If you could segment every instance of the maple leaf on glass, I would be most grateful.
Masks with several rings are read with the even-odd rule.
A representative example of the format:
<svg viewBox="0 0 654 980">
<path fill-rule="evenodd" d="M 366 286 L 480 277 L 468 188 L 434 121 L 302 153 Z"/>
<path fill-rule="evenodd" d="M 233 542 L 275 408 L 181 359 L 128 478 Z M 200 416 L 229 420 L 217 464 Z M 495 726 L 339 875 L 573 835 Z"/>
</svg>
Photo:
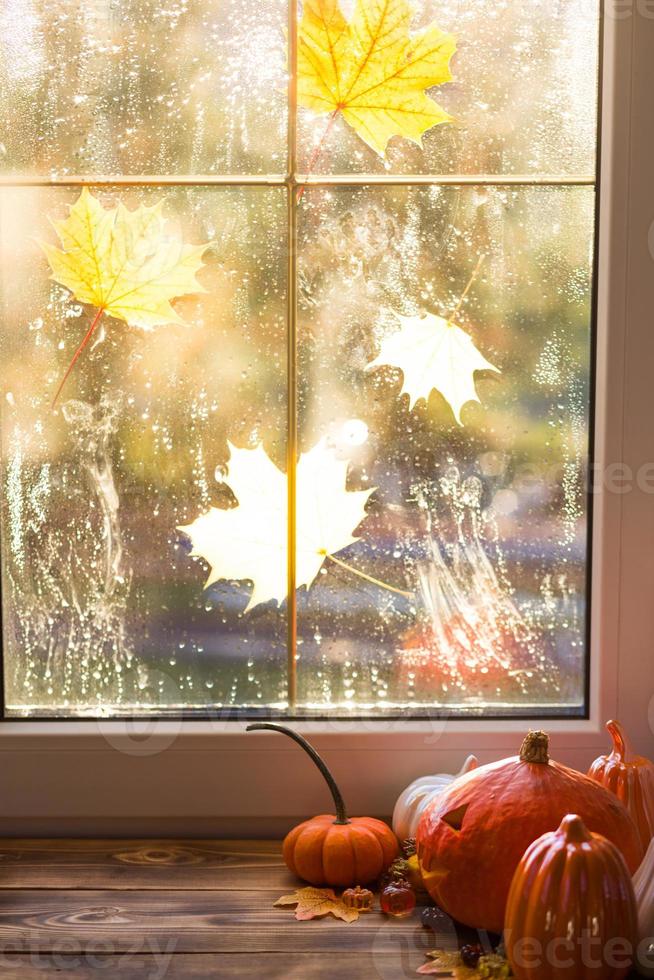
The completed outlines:
<svg viewBox="0 0 654 980">
<path fill-rule="evenodd" d="M 253 590 L 245 611 L 273 599 L 280 604 L 287 597 L 287 477 L 270 459 L 261 445 L 253 449 L 240 449 L 229 444 L 230 458 L 225 479 L 239 503 L 236 507 L 227 509 L 212 508 L 189 525 L 178 528 L 192 539 L 192 556 L 203 558 L 211 566 L 204 588 L 220 580 L 248 580 L 253 582 Z M 298 459 L 296 474 L 297 500 L 296 527 L 296 585 L 310 588 L 327 557 L 335 554 L 358 540 L 352 533 L 365 516 L 365 505 L 374 488 L 362 491 L 347 491 L 346 484 L 348 461 L 339 459 L 324 439 Z"/>
<path fill-rule="evenodd" d="M 321 889 L 313 887 L 305 887 L 297 890 L 292 894 L 283 896 L 274 903 L 274 907 L 296 906 L 295 918 L 300 921 L 305 921 L 325 916 L 329 914 L 348 923 L 358 919 L 359 913 L 357 909 L 348 907 L 335 893 L 332 889 Z"/>
<path fill-rule="evenodd" d="M 437 389 L 448 402 L 458 424 L 462 426 L 461 411 L 466 402 L 479 400 L 475 387 L 474 375 L 476 371 L 501 372 L 485 358 L 475 346 L 470 336 L 451 320 L 431 314 L 408 317 L 395 314 L 400 323 L 400 329 L 383 339 L 379 355 L 365 367 L 368 372 L 384 365 L 400 369 L 403 374 L 402 394 L 408 393 L 410 411 L 419 399 L 427 401 L 432 390 Z"/>
<path fill-rule="evenodd" d="M 51 221 L 62 247 L 40 242 L 52 270 L 51 278 L 67 288 L 79 302 L 93 306 L 97 311 L 66 372 L 53 401 L 54 405 L 78 358 L 90 340 L 104 313 L 141 329 L 150 330 L 160 325 L 184 322 L 171 305 L 171 299 L 206 291 L 196 279 L 196 273 L 203 267 L 202 256 L 210 243 L 198 246 L 187 245 L 168 228 L 163 213 L 163 200 L 151 206 L 142 205 L 131 211 L 121 204 L 106 210 L 88 189 L 84 188 L 65 220 Z"/>
<path fill-rule="evenodd" d="M 424 92 L 428 88 L 448 82 L 452 77 L 449 65 L 456 48 L 455 37 L 442 31 L 434 23 L 418 34 L 409 34 L 412 11 L 408 0 L 356 0 L 352 21 L 346 21 L 337 0 L 304 0 L 298 39 L 298 103 L 318 114 L 339 114 L 376 153 L 384 157 L 389 139 L 394 136 L 406 137 L 421 146 L 423 134 L 434 126 L 451 121 L 451 117 Z"/>
</svg>

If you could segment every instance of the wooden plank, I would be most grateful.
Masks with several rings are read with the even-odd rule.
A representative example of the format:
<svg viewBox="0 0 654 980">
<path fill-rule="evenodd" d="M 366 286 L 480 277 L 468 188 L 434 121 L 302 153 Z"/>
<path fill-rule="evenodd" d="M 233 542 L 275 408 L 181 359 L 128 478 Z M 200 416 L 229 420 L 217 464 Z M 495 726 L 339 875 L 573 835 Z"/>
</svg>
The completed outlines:
<svg viewBox="0 0 654 980">
<path fill-rule="evenodd" d="M 416 970 L 426 960 L 410 957 L 400 964 L 381 959 L 371 954 L 334 952 L 328 957 L 310 954 L 180 954 L 167 960 L 150 957 L 99 957 L 92 962 L 76 956 L 41 954 L 35 955 L 10 955 L 4 960 L 0 955 L 0 969 L 3 980 L 41 980 L 56 977 L 60 980 L 181 980 L 285 980 L 410 980 L 415 980 Z M 632 972 L 627 980 L 638 980 L 638 975 Z M 454 975 L 442 973 L 441 978 Z"/>
<path fill-rule="evenodd" d="M 279 892 L 259 889 L 254 891 L 118 891 L 19 890 L 0 891 L 0 951 L 66 951 L 66 943 L 75 951 L 99 950 L 108 953 L 160 954 L 236 952 L 243 953 L 274 953 L 278 952 L 331 953 L 336 950 L 358 952 L 424 951 L 438 945 L 432 932 L 422 927 L 417 913 L 407 919 L 389 919 L 377 912 L 362 916 L 357 922 L 345 924 L 331 918 L 297 923 L 291 910 L 272 907 Z"/>
<path fill-rule="evenodd" d="M 281 856 L 281 843 L 273 841 L 162 840 L 54 840 L 7 839 L 0 841 L 0 889 L 16 888 L 111 889 L 236 889 L 264 887 L 279 890 L 280 895 L 293 884 L 295 879 L 288 872 Z"/>
<path fill-rule="evenodd" d="M 352 953 L 333 951 L 328 956 L 311 953 L 219 954 L 182 954 L 158 958 L 150 956 L 104 956 L 84 957 L 72 954 L 0 955 L 0 969 L 2 980 L 42 980 L 55 977 L 73 980 L 197 980 L 311 980 L 403 980 L 415 977 L 415 971 L 425 960 L 418 954 L 407 958 L 401 963 L 388 961 L 366 952 Z"/>
</svg>

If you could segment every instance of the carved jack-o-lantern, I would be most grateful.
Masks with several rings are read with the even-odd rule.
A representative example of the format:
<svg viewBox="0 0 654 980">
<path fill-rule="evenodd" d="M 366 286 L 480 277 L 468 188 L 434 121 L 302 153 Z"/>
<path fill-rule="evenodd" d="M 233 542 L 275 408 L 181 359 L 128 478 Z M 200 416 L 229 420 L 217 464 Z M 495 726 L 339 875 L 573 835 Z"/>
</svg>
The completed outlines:
<svg viewBox="0 0 654 980">
<path fill-rule="evenodd" d="M 643 857 L 643 849 L 636 826 L 623 804 L 610 792 L 580 773 L 549 760 L 547 734 L 531 731 L 524 741 L 520 755 L 478 768 L 459 778 L 438 797 L 422 818 L 417 831 L 417 850 L 425 886 L 437 904 L 455 919 L 471 926 L 497 932 L 502 930 L 507 899 L 512 877 L 527 847 L 544 833 L 555 830 L 567 813 L 578 813 L 591 831 L 604 835 L 621 850 L 632 874 Z"/>
</svg>

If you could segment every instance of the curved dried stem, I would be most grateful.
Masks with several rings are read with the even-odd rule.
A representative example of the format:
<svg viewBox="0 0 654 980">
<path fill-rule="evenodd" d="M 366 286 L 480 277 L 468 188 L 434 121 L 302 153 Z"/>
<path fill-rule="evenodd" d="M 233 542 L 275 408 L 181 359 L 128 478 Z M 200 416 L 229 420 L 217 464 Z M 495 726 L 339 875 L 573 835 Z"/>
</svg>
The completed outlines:
<svg viewBox="0 0 654 980">
<path fill-rule="evenodd" d="M 286 735 L 300 745 L 313 761 L 325 779 L 332 795 L 336 811 L 336 824 L 342 825 L 350 823 L 348 817 L 342 795 L 329 769 L 323 759 L 309 742 L 301 735 L 288 727 L 268 722 L 249 724 L 245 731 L 270 730 Z"/>
<path fill-rule="evenodd" d="M 479 257 L 468 283 L 460 297 L 458 302 L 448 319 L 453 319 L 460 310 L 465 299 L 477 278 L 482 265 L 486 257 L 486 256 L 483 252 Z"/>
<path fill-rule="evenodd" d="M 336 564 L 344 569 L 381 588 L 407 598 L 415 598 L 415 593 L 400 589 L 382 581 L 359 570 L 336 558 L 332 554 L 327 554 L 326 557 Z"/>
<path fill-rule="evenodd" d="M 90 340 L 104 312 L 103 307 L 97 310 L 88 330 L 77 349 L 69 365 L 59 386 L 51 404 L 53 410 L 65 385 L 77 361 Z"/>
</svg>

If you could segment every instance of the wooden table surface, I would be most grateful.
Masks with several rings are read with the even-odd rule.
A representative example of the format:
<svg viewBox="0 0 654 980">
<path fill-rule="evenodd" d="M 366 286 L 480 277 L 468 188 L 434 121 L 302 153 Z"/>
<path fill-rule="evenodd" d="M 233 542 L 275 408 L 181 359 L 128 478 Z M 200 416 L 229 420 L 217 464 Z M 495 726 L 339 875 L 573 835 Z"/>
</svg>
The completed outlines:
<svg viewBox="0 0 654 980">
<path fill-rule="evenodd" d="M 266 980 L 399 980 L 416 976 L 416 968 L 425 962 L 425 952 L 437 946 L 454 949 L 459 942 L 454 927 L 439 936 L 422 925 L 418 911 L 410 919 L 388 919 L 377 910 L 348 925 L 331 918 L 297 923 L 291 910 L 272 907 L 275 900 L 298 886 L 282 862 L 279 842 L 260 841 L 98 840 L 22 840 L 0 841 L 0 977 L 5 980 L 31 980 L 44 977 L 167 980 L 182 978 L 254 978 Z"/>
</svg>

